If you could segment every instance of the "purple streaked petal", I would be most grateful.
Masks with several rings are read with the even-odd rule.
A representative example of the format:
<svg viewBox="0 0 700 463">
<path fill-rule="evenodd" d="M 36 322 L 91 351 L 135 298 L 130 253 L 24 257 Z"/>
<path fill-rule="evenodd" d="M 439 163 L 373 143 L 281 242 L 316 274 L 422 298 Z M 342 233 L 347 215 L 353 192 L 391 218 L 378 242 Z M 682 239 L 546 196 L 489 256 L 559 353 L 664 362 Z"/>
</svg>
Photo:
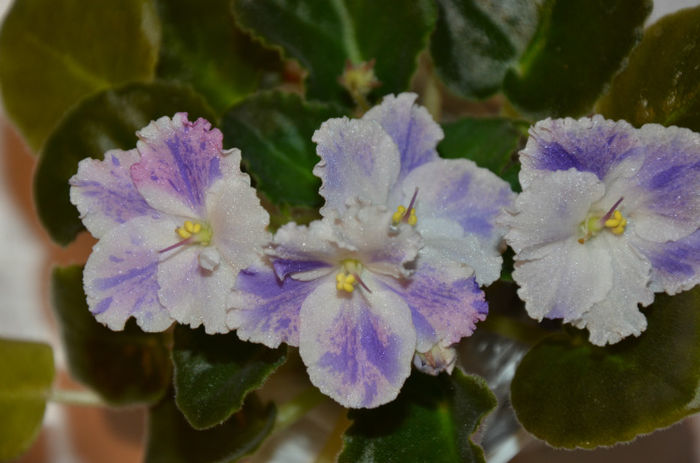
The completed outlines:
<svg viewBox="0 0 700 463">
<path fill-rule="evenodd" d="M 672 295 L 690 289 L 700 283 L 700 229 L 692 234 L 677 241 L 672 241 L 661 243 L 656 243 L 644 240 L 635 241 L 634 245 L 651 262 L 652 268 L 650 288 L 654 291 L 659 292 L 665 292 Z"/>
<path fill-rule="evenodd" d="M 496 218 L 513 202 L 515 196 L 507 183 L 489 171 L 478 167 L 473 162 L 466 160 L 438 160 L 423 165 L 412 171 L 401 184 L 404 206 L 418 187 L 415 209 L 418 220 L 416 227 L 424 238 L 426 248 L 434 247 L 436 252 L 442 252 L 445 258 L 451 258 L 475 268 L 479 284 L 488 284 L 498 278 L 501 264 L 500 247 L 505 231 L 503 227 L 495 225 Z"/>
<path fill-rule="evenodd" d="M 204 249 L 198 245 L 187 245 L 163 254 L 158 270 L 157 278 L 160 288 L 158 295 L 160 301 L 168 310 L 173 318 L 183 324 L 187 324 L 194 328 L 203 325 L 207 334 L 226 333 L 229 329 L 226 324 L 226 304 L 228 295 L 232 289 L 237 273 L 230 265 L 223 261 L 212 270 L 208 270 L 201 265 L 199 253 Z"/>
<path fill-rule="evenodd" d="M 400 282 L 389 279 L 382 280 L 386 286 L 400 296 L 409 305 L 417 335 L 416 351 L 425 353 L 438 344 L 447 347 L 472 334 L 477 322 L 485 319 L 488 309 L 484 296 L 474 277 L 470 277 L 472 270 L 454 265 L 447 265 L 420 260 L 418 267 L 411 278 Z"/>
<path fill-rule="evenodd" d="M 329 220 L 317 220 L 306 226 L 298 225 L 294 223 L 288 223 L 281 227 L 274 236 L 271 248 L 266 251 L 271 258 L 279 279 L 283 280 L 288 276 L 302 280 L 316 279 L 329 272 L 331 266 L 337 264 L 337 257 L 338 245 L 334 230 Z"/>
<path fill-rule="evenodd" d="M 321 261 L 305 260 L 279 259 L 272 258 L 272 262 L 273 268 L 275 273 L 280 280 L 284 280 L 288 276 L 296 274 L 307 274 L 310 272 L 314 272 L 321 269 L 327 269 L 332 266 L 329 263 Z"/>
<path fill-rule="evenodd" d="M 78 208 L 82 220 L 86 227 L 95 237 L 100 238 L 111 229 L 135 217 L 148 216 L 158 219 L 159 213 L 149 206 L 137 190 L 130 177 L 130 166 L 140 159 L 137 150 L 126 151 L 112 150 L 105 153 L 104 160 L 85 159 L 80 162 L 77 174 L 70 179 L 70 200 Z"/>
<path fill-rule="evenodd" d="M 379 122 L 383 128 L 392 138 L 398 147 L 400 155 L 400 167 L 399 182 L 411 171 L 422 164 L 438 159 L 436 148 L 439 141 L 445 136 L 442 130 L 425 108 L 414 104 L 417 95 L 413 93 L 402 93 L 397 96 L 391 95 L 385 96 L 381 104 L 372 108 L 363 116 L 362 120 L 373 120 Z"/>
<path fill-rule="evenodd" d="M 188 217 L 203 217 L 206 192 L 213 183 L 221 177 L 222 134 L 218 129 L 211 129 L 211 124 L 202 118 L 194 122 L 188 122 L 186 113 L 176 113 L 173 118 L 163 117 L 137 132 L 139 138 L 137 148 L 141 155 L 141 161 L 131 167 L 132 178 L 138 190 L 150 205 L 156 209 L 170 214 Z"/>
<path fill-rule="evenodd" d="M 264 344 L 275 349 L 281 342 L 294 346 L 299 346 L 299 314 L 303 301 L 318 285 L 320 281 L 300 281 L 289 278 L 281 281 L 269 266 L 258 265 L 239 272 L 236 283 L 235 290 L 229 297 L 227 304 L 230 308 L 227 317 L 227 323 L 230 328 L 236 330 L 241 339 Z"/>
<path fill-rule="evenodd" d="M 148 217 L 137 217 L 126 223 L 112 229 L 95 245 L 84 269 L 84 285 L 89 308 L 99 322 L 116 331 L 122 330 L 127 319 L 133 316 L 144 331 L 164 331 L 173 321 L 167 311 L 160 303 L 157 296 L 159 288 L 157 280 L 157 271 L 159 259 L 158 248 L 172 231 L 171 224 L 167 221 L 155 221 Z"/>
<path fill-rule="evenodd" d="M 556 171 L 574 168 L 580 171 L 593 172 L 601 181 L 611 167 L 628 157 L 638 154 L 640 148 L 635 129 L 627 122 L 606 120 L 600 114 L 589 118 L 583 118 L 576 120 L 570 118 L 539 121 L 530 131 L 530 137 L 525 148 L 520 154 L 522 167 L 520 177 L 523 188 L 527 187 L 534 171 L 541 170 Z"/>
<path fill-rule="evenodd" d="M 334 282 L 329 278 L 312 292 L 303 303 L 300 315 L 300 354 L 307 367 L 311 381 L 323 392 L 344 406 L 354 408 L 373 408 L 393 400 L 410 373 L 416 338 L 409 309 L 399 296 L 388 290 L 369 293 L 359 291 L 339 294 Z"/>
<path fill-rule="evenodd" d="M 636 212 L 636 224 L 639 234 L 646 239 L 659 242 L 679 239 L 692 233 L 700 226 L 700 149 L 700 135 L 684 128 L 672 127 L 665 127 L 655 124 L 647 124 L 638 131 L 644 151 L 644 162 L 636 178 L 638 187 L 634 191 L 640 198 L 640 206 Z"/>
<path fill-rule="evenodd" d="M 350 120 L 344 117 L 327 120 L 314 134 L 312 139 L 317 145 L 317 153 L 322 160 L 313 168 L 313 173 L 323 181 L 319 192 L 326 202 L 321 209 L 321 215 L 327 215 L 330 210 L 342 212 L 348 200 L 354 197 L 360 197 L 378 204 L 385 204 L 390 190 L 397 180 L 401 166 L 398 148 L 392 139 L 377 122 L 364 120 Z"/>
</svg>

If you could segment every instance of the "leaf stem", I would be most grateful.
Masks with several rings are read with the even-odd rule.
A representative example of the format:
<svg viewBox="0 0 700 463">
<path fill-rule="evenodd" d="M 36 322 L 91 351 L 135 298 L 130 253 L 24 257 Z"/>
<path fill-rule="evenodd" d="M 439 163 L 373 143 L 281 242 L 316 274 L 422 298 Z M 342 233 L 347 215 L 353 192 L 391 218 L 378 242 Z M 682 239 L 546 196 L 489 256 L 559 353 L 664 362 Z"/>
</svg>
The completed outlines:
<svg viewBox="0 0 700 463">
<path fill-rule="evenodd" d="M 276 422 L 272 430 L 271 434 L 276 433 L 286 428 L 294 423 L 304 416 L 312 409 L 319 405 L 325 397 L 316 387 L 309 387 L 288 402 L 282 404 L 278 407 L 277 418 Z"/>
<path fill-rule="evenodd" d="M 47 400 L 52 402 L 66 404 L 66 405 L 87 406 L 107 407 L 109 406 L 100 396 L 93 392 L 88 390 L 76 390 L 56 389 L 52 389 L 48 394 Z"/>
</svg>

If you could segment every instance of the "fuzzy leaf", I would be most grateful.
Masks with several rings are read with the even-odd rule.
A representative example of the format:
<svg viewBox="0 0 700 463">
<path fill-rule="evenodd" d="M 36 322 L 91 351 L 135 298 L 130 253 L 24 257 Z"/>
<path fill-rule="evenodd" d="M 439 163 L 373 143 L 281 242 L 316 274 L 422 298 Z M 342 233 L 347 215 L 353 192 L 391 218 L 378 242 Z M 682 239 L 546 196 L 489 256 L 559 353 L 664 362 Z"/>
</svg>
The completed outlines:
<svg viewBox="0 0 700 463">
<path fill-rule="evenodd" d="M 264 382 L 286 359 L 286 349 L 282 347 L 274 350 L 261 345 L 240 341 L 235 333 L 223 335 L 207 335 L 203 329 L 192 330 L 179 324 L 175 329 L 173 350 L 172 354 L 176 403 L 194 429 L 204 429 L 220 424 L 240 409 L 246 396 L 251 392 L 259 388 Z"/>
<path fill-rule="evenodd" d="M 0 461 L 13 460 L 26 452 L 39 434 L 46 405 L 46 399 L 52 384 L 55 372 L 52 348 L 46 344 L 0 338 L 0 409 Z"/>
<path fill-rule="evenodd" d="M 349 102 L 349 98 L 338 82 L 347 60 L 355 64 L 376 59 L 375 73 L 381 83 L 380 94 L 397 93 L 407 89 L 410 79 L 416 68 L 416 59 L 419 52 L 425 47 L 436 18 L 436 7 L 431 0 L 397 0 L 390 2 L 367 0 L 233 0 L 234 15 L 241 26 L 247 29 L 270 45 L 280 46 L 288 57 L 298 60 L 309 72 L 307 83 L 307 94 L 309 98 L 327 101 Z"/>
<path fill-rule="evenodd" d="M 556 117 L 581 115 L 589 111 L 594 103 L 632 48 L 641 38 L 643 24 L 652 7 L 652 0 L 547 0 L 542 7 L 538 29 L 528 47 L 515 67 L 509 70 L 503 83 L 505 93 L 516 108 L 533 119 L 542 119 L 548 116 Z"/>
<path fill-rule="evenodd" d="M 695 131 L 700 131 L 700 6 L 695 8 L 683 10 L 663 18 L 646 30 L 642 41 L 634 50 L 630 56 L 628 65 L 614 80 L 608 94 L 599 102 L 598 110 L 610 119 L 624 119 L 637 126 L 652 122 L 687 127 Z"/>
<path fill-rule="evenodd" d="M 526 430 L 555 447 L 574 448 L 594 448 L 631 440 L 637 436 L 668 426 L 700 410 L 697 392 L 700 388 L 700 303 L 700 288 L 673 296 L 657 295 L 655 303 L 645 310 L 648 322 L 648 329 L 638 338 L 631 338 L 604 348 L 591 345 L 586 339 L 588 333 L 558 334 L 544 339 L 527 353 L 517 370 L 511 386 L 511 401 L 518 418 Z"/>
<path fill-rule="evenodd" d="M 169 336 L 165 333 L 145 333 L 130 319 L 124 331 L 114 332 L 99 324 L 89 311 L 82 285 L 82 269 L 79 265 L 54 269 L 52 276 L 52 300 L 61 331 L 62 340 L 65 347 L 69 369 L 73 377 L 96 391 L 108 402 L 115 405 L 126 405 L 140 403 L 152 403 L 160 399 L 168 388 L 171 377 L 171 367 L 168 348 Z"/>
<path fill-rule="evenodd" d="M 78 0 L 17 0 L 14 4 L 3 24 L 0 34 L 0 80 L 5 108 L 10 116 L 20 129 L 32 148 L 39 149 L 67 110 L 88 95 L 129 81 L 148 81 L 153 78 L 158 52 L 160 29 L 152 0 L 102 0 L 98 2 Z"/>
<path fill-rule="evenodd" d="M 484 462 L 483 450 L 470 440 L 484 416 L 496 407 L 496 398 L 480 377 L 467 375 L 456 369 L 450 377 L 444 373 L 437 377 L 414 372 L 395 401 L 373 410 L 355 410 L 348 415 L 354 422 L 344 436 L 344 447 L 339 459 L 340 463 L 361 462 L 403 463 L 420 462 L 446 463 L 451 462 Z"/>
</svg>

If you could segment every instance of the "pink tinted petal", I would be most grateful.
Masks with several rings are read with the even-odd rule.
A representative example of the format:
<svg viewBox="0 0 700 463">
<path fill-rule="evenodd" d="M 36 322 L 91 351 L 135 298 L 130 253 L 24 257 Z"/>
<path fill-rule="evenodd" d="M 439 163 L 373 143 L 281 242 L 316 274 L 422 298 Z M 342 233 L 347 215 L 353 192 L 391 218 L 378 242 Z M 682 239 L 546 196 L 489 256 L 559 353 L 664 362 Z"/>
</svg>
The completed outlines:
<svg viewBox="0 0 700 463">
<path fill-rule="evenodd" d="M 186 113 L 176 113 L 173 118 L 163 117 L 137 132 L 139 139 L 137 147 L 142 159 L 131 167 L 132 178 L 139 192 L 153 208 L 169 214 L 188 217 L 203 217 L 206 192 L 213 183 L 221 177 L 222 134 L 218 129 L 211 129 L 211 124 L 202 118 L 194 122 L 188 122 Z"/>
<path fill-rule="evenodd" d="M 396 96 L 392 95 L 385 96 L 381 104 L 372 108 L 363 116 L 362 120 L 374 120 L 381 124 L 386 133 L 390 135 L 398 147 L 400 155 L 400 168 L 399 181 L 415 168 L 421 165 L 438 159 L 436 148 L 439 141 L 443 139 L 444 134 L 441 128 L 423 106 L 414 105 L 417 95 L 413 93 L 403 93 Z"/>
<path fill-rule="evenodd" d="M 350 120 L 345 118 L 328 119 L 314 134 L 312 139 L 317 145 L 317 153 L 322 160 L 313 168 L 313 173 L 323 181 L 319 192 L 326 202 L 321 209 L 321 215 L 326 215 L 331 210 L 342 212 L 347 201 L 355 196 L 379 204 L 385 204 L 390 190 L 398 177 L 401 166 L 399 153 L 396 144 L 377 122 L 362 120 Z"/>
<path fill-rule="evenodd" d="M 411 320 L 410 310 L 400 297 L 388 290 L 368 292 L 359 290 L 352 293 L 337 293 L 334 280 L 327 278 L 303 303 L 300 316 L 300 354 L 307 367 L 311 381 L 323 392 L 344 406 L 352 408 L 373 408 L 393 400 L 410 373 L 416 342 L 416 335 Z"/>
<path fill-rule="evenodd" d="M 273 349 L 283 343 L 295 346 L 299 346 L 299 314 L 303 301 L 319 285 L 319 280 L 309 281 L 300 281 L 290 278 L 279 280 L 271 267 L 260 264 L 240 272 L 236 281 L 235 291 L 229 296 L 227 322 L 229 328 L 236 329 L 240 339 L 264 344 Z"/>
<path fill-rule="evenodd" d="M 446 347 L 473 333 L 476 323 L 485 319 L 488 309 L 483 293 L 473 277 L 471 269 L 439 262 L 432 262 L 419 259 L 418 267 L 411 277 L 401 282 L 386 278 L 381 280 L 385 285 L 401 297 L 408 305 L 411 310 L 413 323 L 417 334 L 416 351 L 423 353 L 429 351 L 437 344 Z"/>
<path fill-rule="evenodd" d="M 163 258 L 159 267 L 157 277 L 160 288 L 158 295 L 161 302 L 168 310 L 173 318 L 181 323 L 189 325 L 194 328 L 203 325 L 207 334 L 226 333 L 229 329 L 226 324 L 226 306 L 227 298 L 233 287 L 237 272 L 223 260 L 214 270 L 208 270 L 202 267 L 199 254 L 203 249 L 199 246 L 184 246 L 168 252 Z"/>
<path fill-rule="evenodd" d="M 130 166 L 140 159 L 137 150 L 126 151 L 112 150 L 105 153 L 104 160 L 85 159 L 80 162 L 77 174 L 70 179 L 70 200 L 78 208 L 82 220 L 86 227 L 95 237 L 100 238 L 111 229 L 135 217 L 144 216 L 159 218 L 159 213 L 149 206 L 136 189 L 130 177 Z"/>
<path fill-rule="evenodd" d="M 94 314 L 97 320 L 113 330 L 122 330 L 127 319 L 133 316 L 144 331 L 164 331 L 173 321 L 166 309 L 160 303 L 157 296 L 159 288 L 157 274 L 160 255 L 156 250 L 165 245 L 172 231 L 172 224 L 167 221 L 156 221 L 146 217 L 138 217 L 109 231 L 93 248 L 84 270 L 84 286 L 90 311 Z"/>
</svg>

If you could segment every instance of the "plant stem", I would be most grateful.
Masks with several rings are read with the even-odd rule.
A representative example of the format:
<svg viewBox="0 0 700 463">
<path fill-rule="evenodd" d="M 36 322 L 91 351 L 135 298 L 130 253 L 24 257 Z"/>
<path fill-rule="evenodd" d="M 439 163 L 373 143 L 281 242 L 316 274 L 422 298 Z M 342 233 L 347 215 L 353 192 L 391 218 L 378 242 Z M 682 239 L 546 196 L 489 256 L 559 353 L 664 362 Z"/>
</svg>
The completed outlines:
<svg viewBox="0 0 700 463">
<path fill-rule="evenodd" d="M 90 406 L 107 407 L 108 405 L 101 397 L 91 391 L 85 390 L 52 389 L 49 393 L 47 399 L 49 401 L 68 405 L 85 406 Z"/>
<path fill-rule="evenodd" d="M 286 428 L 297 421 L 308 413 L 312 409 L 322 402 L 325 396 L 315 387 L 310 387 L 299 394 L 291 400 L 285 403 L 280 405 L 278 409 L 276 422 L 271 433 L 274 434 Z"/>
</svg>

